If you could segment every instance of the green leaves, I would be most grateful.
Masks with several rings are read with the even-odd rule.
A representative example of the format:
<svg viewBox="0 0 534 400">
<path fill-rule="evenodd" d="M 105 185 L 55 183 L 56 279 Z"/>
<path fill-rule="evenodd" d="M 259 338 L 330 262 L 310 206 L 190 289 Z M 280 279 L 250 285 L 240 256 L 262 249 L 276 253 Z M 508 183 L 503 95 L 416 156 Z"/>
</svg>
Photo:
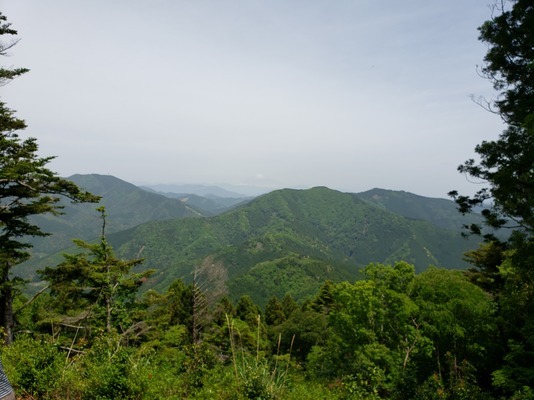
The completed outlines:
<svg viewBox="0 0 534 400">
<path fill-rule="evenodd" d="M 346 282 L 335 285 L 333 306 L 328 318 L 329 336 L 322 348 L 314 347 L 308 358 L 312 374 L 346 377 L 349 390 L 362 390 L 362 381 L 368 396 L 380 394 L 388 398 L 390 393 L 399 393 L 399 398 L 415 398 L 418 387 L 434 373 L 446 387 L 455 387 L 479 370 L 486 372 L 485 358 L 495 331 L 491 299 L 479 288 L 468 281 L 461 272 L 431 268 L 416 276 L 412 265 L 402 262 L 392 266 L 372 264 L 363 269 L 366 279 L 351 284 Z"/>
<path fill-rule="evenodd" d="M 101 214 L 103 221 L 103 231 L 99 243 L 93 244 L 79 240 L 75 240 L 77 247 L 87 251 L 73 255 L 65 255 L 65 261 L 54 268 L 48 267 L 38 273 L 51 284 L 51 295 L 61 300 L 60 304 L 69 304 L 67 310 L 60 307 L 59 311 L 64 313 L 71 312 L 73 308 L 88 315 L 84 318 L 91 323 L 84 328 L 100 328 L 109 333 L 113 330 L 126 330 L 132 323 L 130 312 L 133 305 L 136 292 L 143 281 L 154 272 L 150 270 L 139 273 L 132 273 L 131 269 L 140 264 L 142 259 L 123 260 L 116 257 L 111 246 L 107 241 L 104 235 L 105 219 L 105 209 L 101 206 L 98 210 Z"/>
<path fill-rule="evenodd" d="M 39 157 L 36 138 L 20 139 L 16 132 L 26 128 L 25 122 L 15 116 L 13 111 L 0 101 L 0 268 L 1 272 L 0 281 L 0 310 L 0 323 L 7 331 L 6 343 L 12 343 L 13 315 L 12 305 L 13 295 L 10 274 L 12 267 L 28 259 L 29 255 L 27 249 L 32 246 L 27 242 L 28 237 L 46 236 L 46 234 L 30 217 L 46 214 L 56 214 L 60 212 L 61 207 L 58 203 L 62 196 L 77 202 L 96 202 L 99 198 L 81 190 L 74 184 L 59 177 L 46 166 L 54 157 Z M 11 69 L 1 67 L 0 72 L 0 86 L 28 71 L 23 68 Z M 6 21 L 6 17 L 0 13 L 0 36 L 17 34 Z M 18 41 L 8 43 L 0 42 L 0 55 L 4 56 Z"/>
<path fill-rule="evenodd" d="M 528 115 L 534 113 L 534 102 L 531 97 L 534 90 L 534 71 L 531 64 L 534 59 L 534 6 L 530 0 L 513 0 L 509 8 L 504 1 L 495 7 L 494 11 L 501 13 L 485 23 L 479 28 L 480 34 L 479 39 L 488 44 L 488 51 L 484 59 L 485 63 L 482 68 L 482 73 L 491 80 L 495 89 L 500 92 L 500 98 L 495 102 L 500 114 L 507 123 L 518 126 L 523 123 Z"/>
<path fill-rule="evenodd" d="M 534 68 L 534 4 L 529 0 L 515 0 L 510 2 L 498 2 L 494 7 L 495 16 L 480 27 L 480 39 L 489 45 L 482 72 L 488 78 L 499 93 L 495 102 L 497 112 L 509 126 L 502 133 L 497 140 L 481 142 L 475 149 L 480 161 L 470 159 L 458 167 L 459 171 L 487 184 L 472 196 L 459 196 L 457 192 L 451 192 L 462 213 L 471 212 L 475 207 L 486 206 L 482 211 L 486 226 L 493 230 L 503 228 L 511 229 L 512 233 L 505 242 L 495 238 L 493 231 L 484 235 L 486 243 L 476 251 L 469 252 L 465 257 L 476 266 L 467 273 L 471 279 L 494 296 L 494 306 L 498 311 L 498 342 L 494 344 L 495 370 L 493 374 L 493 384 L 510 396 L 529 398 L 534 381 L 532 351 L 534 347 L 532 324 L 532 263 L 534 256 L 534 172 L 533 164 L 534 144 Z M 483 345 L 473 343 L 468 339 L 484 331 L 482 301 L 469 304 L 459 299 L 475 299 L 478 295 L 472 293 L 457 293 L 454 299 L 449 299 L 431 311 L 436 321 L 452 312 L 462 317 L 448 325 L 448 332 L 455 340 L 456 352 L 474 354 L 485 350 Z M 469 227 L 471 233 L 479 235 L 484 233 L 481 226 L 475 224 Z M 453 287 L 469 289 L 449 279 L 449 292 Z M 466 321 L 477 321 L 476 325 Z M 443 293 L 441 287 L 436 293 Z"/>
</svg>

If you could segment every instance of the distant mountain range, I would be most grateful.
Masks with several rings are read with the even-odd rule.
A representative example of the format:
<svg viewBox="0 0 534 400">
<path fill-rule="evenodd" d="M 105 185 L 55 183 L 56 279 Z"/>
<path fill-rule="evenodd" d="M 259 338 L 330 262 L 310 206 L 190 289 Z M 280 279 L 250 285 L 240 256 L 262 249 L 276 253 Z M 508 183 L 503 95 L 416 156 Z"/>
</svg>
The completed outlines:
<svg viewBox="0 0 534 400">
<path fill-rule="evenodd" d="M 194 194 L 209 198 L 249 198 L 264 194 L 271 191 L 270 189 L 264 187 L 250 186 L 226 185 L 222 186 L 193 184 L 146 184 L 138 186 L 142 188 L 155 191 L 159 193 L 190 194 Z"/>
<path fill-rule="evenodd" d="M 357 194 L 343 193 L 323 187 L 301 190 L 284 189 L 265 194 L 216 216 L 207 216 L 214 212 L 200 208 L 200 196 L 195 195 L 197 207 L 189 206 L 187 201 L 147 191 L 113 177 L 98 175 L 75 175 L 70 179 L 85 189 L 102 196 L 108 214 L 107 235 L 120 257 L 131 258 L 141 253 L 145 260 L 140 269 L 153 268 L 158 271 L 146 286 L 163 290 L 176 278 L 190 279 L 195 266 L 209 255 L 226 267 L 229 279 L 227 283 L 232 297 L 247 293 L 259 304 L 264 304 L 267 295 L 292 293 L 296 298 L 303 298 L 315 291 L 324 280 L 356 279 L 360 267 L 372 262 L 392 263 L 401 260 L 413 263 L 419 272 L 431 265 L 453 268 L 465 268 L 462 253 L 477 246 L 474 241 L 462 238 L 460 234 L 461 225 L 468 222 L 456 210 L 453 202 L 445 199 L 431 199 L 408 193 L 376 189 Z M 35 269 L 54 264 L 58 258 L 49 257 L 68 246 L 67 239 L 76 237 L 88 240 L 98 236 L 101 226 L 95 204 L 67 206 L 65 215 L 59 218 L 49 217 L 39 220 L 44 229 L 55 234 L 35 243 L 36 257 L 21 270 L 31 279 Z"/>
<path fill-rule="evenodd" d="M 149 221 L 167 219 L 204 216 L 202 212 L 186 204 L 178 199 L 173 199 L 141 189 L 134 185 L 109 175 L 92 175 L 74 175 L 68 178 L 79 186 L 97 195 L 102 196 L 100 204 L 73 204 L 69 201 L 62 201 L 64 215 L 58 217 L 50 215 L 41 215 L 33 217 L 32 221 L 39 225 L 43 231 L 53 234 L 43 238 L 37 237 L 29 240 L 33 245 L 32 253 L 34 257 L 29 264 L 37 264 L 42 259 L 62 250 L 72 246 L 72 239 L 77 238 L 89 240 L 99 236 L 102 226 L 99 213 L 95 209 L 104 204 L 108 217 L 106 223 L 106 231 L 110 233 L 130 228 Z"/>
<path fill-rule="evenodd" d="M 169 198 L 178 199 L 184 204 L 201 211 L 206 216 L 213 216 L 224 212 L 238 205 L 244 204 L 254 198 L 252 197 L 245 197 L 242 195 L 224 191 L 219 194 L 233 195 L 238 197 L 221 197 L 211 194 L 202 195 L 205 191 L 204 186 L 200 186 L 201 190 L 196 190 L 197 187 L 190 187 L 191 192 L 159 192 L 147 187 L 141 187 L 141 188 L 164 196 Z"/>
</svg>

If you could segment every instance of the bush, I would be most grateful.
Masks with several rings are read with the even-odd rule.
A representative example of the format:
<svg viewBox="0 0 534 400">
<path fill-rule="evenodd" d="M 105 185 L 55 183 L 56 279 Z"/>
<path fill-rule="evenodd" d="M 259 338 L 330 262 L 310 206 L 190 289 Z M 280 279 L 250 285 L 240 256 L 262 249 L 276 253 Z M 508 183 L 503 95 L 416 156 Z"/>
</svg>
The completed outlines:
<svg viewBox="0 0 534 400">
<path fill-rule="evenodd" d="M 120 336 L 111 334 L 105 335 L 97 339 L 89 351 L 83 356 L 82 365 L 84 373 L 83 376 L 88 383 L 84 391 L 83 399 L 99 400 L 116 399 L 139 399 L 146 390 L 146 385 L 143 381 L 139 382 L 135 376 L 136 359 L 134 355 L 133 349 L 122 347 L 120 343 Z"/>
<path fill-rule="evenodd" d="M 67 363 L 66 353 L 53 344 L 45 341 L 35 340 L 30 337 L 18 337 L 11 346 L 4 348 L 3 355 L 5 370 L 14 388 L 17 393 L 24 393 L 36 398 L 42 399 L 79 398 L 80 388 L 80 380 L 73 364 Z"/>
</svg>

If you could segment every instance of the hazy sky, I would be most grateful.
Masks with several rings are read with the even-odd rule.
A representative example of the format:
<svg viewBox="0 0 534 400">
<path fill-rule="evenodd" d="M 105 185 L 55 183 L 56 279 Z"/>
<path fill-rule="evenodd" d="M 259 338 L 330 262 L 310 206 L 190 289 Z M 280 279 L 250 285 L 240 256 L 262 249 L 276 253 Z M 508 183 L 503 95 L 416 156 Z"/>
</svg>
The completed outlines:
<svg viewBox="0 0 534 400">
<path fill-rule="evenodd" d="M 469 95 L 494 97 L 491 83 L 476 74 L 487 48 L 478 39 L 477 27 L 490 17 L 489 0 L 351 0 L 187 0 L 90 0 L 0 0 L 1 9 L 22 39 L 1 64 L 31 68 L 31 72 L 2 88 L 1 98 L 30 125 L 23 135 L 37 136 L 42 155 L 58 157 L 49 166 L 63 176 L 79 173 L 110 174 L 133 183 L 184 183 L 265 185 L 272 188 L 325 186 L 354 193 L 376 187 L 407 191 L 431 197 L 444 197 L 453 188 L 469 194 L 480 188 L 455 171 L 458 165 L 474 155 L 474 146 L 483 140 L 494 140 L 503 128 L 500 118 L 487 112 L 471 100 Z"/>
</svg>

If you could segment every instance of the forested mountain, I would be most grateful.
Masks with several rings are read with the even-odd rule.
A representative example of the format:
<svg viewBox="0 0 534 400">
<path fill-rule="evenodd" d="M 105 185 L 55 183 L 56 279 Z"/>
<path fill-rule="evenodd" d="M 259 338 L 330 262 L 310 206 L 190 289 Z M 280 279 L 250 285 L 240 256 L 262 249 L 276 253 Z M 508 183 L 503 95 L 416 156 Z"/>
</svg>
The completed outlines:
<svg viewBox="0 0 534 400">
<path fill-rule="evenodd" d="M 102 195 L 104 207 L 96 206 L 97 197 L 62 178 L 46 167 L 53 157 L 39 157 L 36 139 L 18 137 L 27 124 L 0 100 L 0 233 L 0 327 L 2 338 L 0 372 L 3 394 L 21 399 L 141 399 L 428 400 L 534 400 L 534 170 L 534 111 L 533 94 L 534 3 L 530 0 L 494 3 L 491 19 L 479 28 L 480 38 L 489 48 L 479 72 L 493 83 L 498 101 L 482 104 L 500 115 L 508 126 L 497 139 L 476 145 L 477 160 L 468 158 L 457 170 L 485 184 L 471 197 L 450 191 L 461 212 L 468 213 L 482 209 L 483 225 L 496 232 L 500 227 L 513 232 L 504 238 L 488 233 L 478 245 L 461 238 L 457 228 L 465 222 L 452 216 L 449 202 L 378 189 L 359 194 L 342 193 L 326 188 L 275 191 L 216 217 L 206 217 L 176 201 L 146 192 L 110 176 L 72 176 L 81 187 Z M 78 241 L 55 263 L 51 257 L 41 264 L 42 290 L 32 297 L 23 291 L 23 275 L 13 273 L 15 267 L 32 256 L 22 238 L 39 236 L 53 230 L 52 245 L 40 247 L 43 252 L 59 247 L 66 236 L 96 237 Z M 69 208 L 63 219 L 29 219 L 56 212 L 60 196 L 93 205 Z M 0 86 L 29 70 L 0 66 Z M 17 34 L 0 11 L 0 36 Z M 462 266 L 461 255 L 467 248 L 471 268 L 464 271 L 446 268 Z M 475 218 L 466 222 L 474 236 L 485 232 Z M 5 56 L 17 41 L 0 42 L 0 56 Z M 222 290 L 227 283 L 231 298 Z M 489 199 L 492 208 L 483 208 Z"/>
<path fill-rule="evenodd" d="M 374 188 L 375 189 L 355 194 L 360 198 L 385 209 L 410 219 L 428 221 L 439 227 L 456 231 L 461 231 L 465 224 L 479 223 L 483 220 L 481 216 L 477 214 L 471 214 L 464 216 L 459 213 L 456 204 L 451 200 L 436 198 L 430 198 L 403 191 L 397 191 Z"/>
<path fill-rule="evenodd" d="M 105 206 L 107 215 L 106 232 L 111 233 L 130 228 L 149 221 L 200 216 L 200 212 L 177 199 L 171 199 L 159 194 L 149 192 L 141 189 L 134 185 L 112 176 L 92 174 L 88 175 L 81 175 L 77 174 L 67 178 L 85 190 L 102 197 L 99 204 L 72 204 L 67 200 L 62 200 L 64 207 L 64 215 L 57 216 L 49 215 L 40 215 L 33 217 L 37 225 L 42 227 L 43 231 L 51 233 L 49 237 L 32 239 L 34 257 L 42 257 L 64 249 L 72 245 L 72 239 L 77 238 L 88 240 L 98 237 L 102 228 L 99 214 L 95 209 L 100 205 Z"/>
<path fill-rule="evenodd" d="M 181 199 L 175 199 L 141 189 L 114 176 L 94 175 L 72 175 L 71 180 L 81 187 L 103 197 L 100 203 L 106 207 L 106 234 L 121 256 L 134 257 L 141 253 L 145 260 L 142 268 L 153 268 L 158 271 L 146 286 L 164 289 L 176 278 L 191 279 L 193 269 L 207 256 L 213 256 L 228 270 L 228 286 L 233 298 L 250 293 L 258 304 L 264 304 L 270 294 L 281 296 L 289 293 L 299 300 L 313 293 L 325 279 L 336 281 L 358 278 L 358 268 L 372 262 L 392 262 L 403 260 L 413 263 L 419 272 L 432 265 L 456 268 L 465 266 L 461 255 L 476 245 L 460 237 L 459 229 L 448 231 L 443 226 L 458 226 L 462 223 L 452 201 L 426 198 L 408 193 L 377 189 L 359 194 L 344 193 L 322 187 L 305 190 L 284 189 L 261 196 L 221 215 L 206 217 Z M 35 279 L 34 271 L 46 265 L 53 265 L 61 259 L 59 254 L 72 246 L 72 238 L 90 240 L 99 236 L 102 224 L 95 204 L 73 205 L 65 203 L 65 216 L 39 216 L 39 224 L 52 236 L 34 239 L 34 256 L 31 262 L 18 267 L 27 278 Z M 198 196 L 192 196 L 197 204 L 211 200 Z M 449 217 L 455 222 L 448 224 L 444 221 Z"/>
<path fill-rule="evenodd" d="M 424 221 L 411 220 L 363 201 L 357 195 L 344 193 L 322 187 L 305 190 L 284 189 L 261 196 L 237 209 L 215 217 L 178 219 L 152 222 L 110 235 L 109 239 L 123 256 L 132 257 L 141 251 L 145 261 L 142 268 L 155 268 L 158 272 L 148 284 L 162 289 L 176 278 L 190 279 L 193 269 L 205 257 L 212 255 L 223 264 L 228 271 L 230 286 L 237 291 L 248 281 L 255 288 L 279 280 L 278 290 L 288 289 L 294 283 L 280 277 L 299 264 L 313 267 L 317 286 L 326 278 L 356 278 L 358 268 L 372 262 L 391 262 L 403 260 L 413 263 L 420 272 L 431 265 L 453 268 L 463 267 L 462 253 L 474 246 L 457 232 L 448 231 Z M 287 256 L 295 256 L 289 263 Z M 257 298 L 260 303 L 266 300 Z"/>
</svg>

